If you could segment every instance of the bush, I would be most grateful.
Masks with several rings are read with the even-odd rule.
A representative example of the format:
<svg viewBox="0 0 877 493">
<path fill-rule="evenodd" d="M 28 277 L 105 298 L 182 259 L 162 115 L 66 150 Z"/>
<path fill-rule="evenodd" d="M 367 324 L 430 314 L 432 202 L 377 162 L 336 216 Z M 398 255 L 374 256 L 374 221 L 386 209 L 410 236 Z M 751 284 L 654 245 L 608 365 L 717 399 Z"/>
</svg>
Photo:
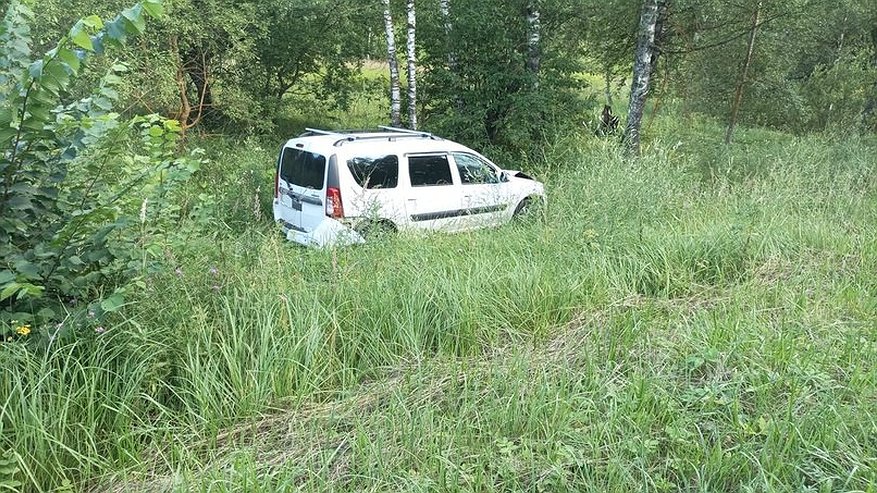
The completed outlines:
<svg viewBox="0 0 877 493">
<path fill-rule="evenodd" d="M 25 322 L 45 322 L 63 317 L 70 303 L 100 298 L 99 311 L 115 311 L 123 302 L 122 292 L 110 292 L 124 280 L 148 268 L 168 236 L 162 234 L 180 213 L 178 200 L 173 200 L 178 188 L 201 164 L 196 155 L 178 157 L 179 123 L 156 116 L 125 118 L 111 111 L 126 65 L 114 64 L 89 97 L 76 101 L 65 101 L 65 95 L 87 59 L 123 45 L 127 37 L 143 32 L 146 16 L 159 16 L 162 9 L 160 0 L 147 0 L 128 9 L 106 24 L 95 15 L 80 20 L 50 51 L 32 60 L 30 50 L 29 10 L 17 0 L 9 5 L 0 30 L 0 38 L 5 44 L 0 65 L 0 186 L 0 318 Z"/>
</svg>

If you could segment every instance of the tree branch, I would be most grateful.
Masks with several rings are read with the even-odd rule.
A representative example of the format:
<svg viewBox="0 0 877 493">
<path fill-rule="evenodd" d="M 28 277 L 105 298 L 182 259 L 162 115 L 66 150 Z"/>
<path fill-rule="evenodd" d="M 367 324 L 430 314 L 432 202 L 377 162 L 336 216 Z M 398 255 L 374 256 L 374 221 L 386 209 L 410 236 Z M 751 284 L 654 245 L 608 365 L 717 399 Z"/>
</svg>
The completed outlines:
<svg viewBox="0 0 877 493">
<path fill-rule="evenodd" d="M 745 36 L 746 36 L 751 32 L 752 26 L 743 31 L 738 32 L 731 37 L 717 42 L 684 50 L 665 50 L 658 47 L 655 48 L 662 54 L 686 54 L 694 52 L 701 51 L 725 45 Z M 758 23 L 755 27 L 756 29 L 774 20 L 790 15 L 789 11 L 768 18 Z"/>
</svg>

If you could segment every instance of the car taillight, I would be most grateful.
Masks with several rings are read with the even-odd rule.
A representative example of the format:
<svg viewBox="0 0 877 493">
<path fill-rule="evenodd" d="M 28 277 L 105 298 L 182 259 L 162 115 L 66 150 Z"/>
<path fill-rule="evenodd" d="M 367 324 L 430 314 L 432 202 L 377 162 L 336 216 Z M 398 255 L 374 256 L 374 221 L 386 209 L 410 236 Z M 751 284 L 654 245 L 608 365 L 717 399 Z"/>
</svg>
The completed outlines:
<svg viewBox="0 0 877 493">
<path fill-rule="evenodd" d="M 333 218 L 342 218 L 344 215 L 340 189 L 333 187 L 328 187 L 326 195 L 326 215 Z"/>
<path fill-rule="evenodd" d="M 275 170 L 275 190 L 274 195 L 275 199 L 278 198 L 279 194 L 279 170 Z"/>
</svg>

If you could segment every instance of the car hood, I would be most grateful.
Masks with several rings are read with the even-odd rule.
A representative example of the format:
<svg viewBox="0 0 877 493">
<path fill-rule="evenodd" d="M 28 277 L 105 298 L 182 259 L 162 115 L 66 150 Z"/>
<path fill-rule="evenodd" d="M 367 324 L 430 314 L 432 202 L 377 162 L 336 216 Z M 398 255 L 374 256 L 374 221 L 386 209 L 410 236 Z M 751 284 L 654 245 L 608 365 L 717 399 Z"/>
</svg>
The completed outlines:
<svg viewBox="0 0 877 493">
<path fill-rule="evenodd" d="M 502 170 L 510 177 L 512 177 L 530 180 L 536 181 L 535 180 L 534 178 L 519 170 Z"/>
</svg>

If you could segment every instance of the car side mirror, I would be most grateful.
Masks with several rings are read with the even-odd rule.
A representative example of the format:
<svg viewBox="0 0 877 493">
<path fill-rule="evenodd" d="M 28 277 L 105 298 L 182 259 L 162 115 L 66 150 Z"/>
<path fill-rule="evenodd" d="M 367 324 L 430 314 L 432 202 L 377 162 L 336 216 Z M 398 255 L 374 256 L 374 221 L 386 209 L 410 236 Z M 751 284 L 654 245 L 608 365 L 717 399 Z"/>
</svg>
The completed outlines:
<svg viewBox="0 0 877 493">
<path fill-rule="evenodd" d="M 506 182 L 510 181 L 509 177 L 506 172 L 507 171 L 502 170 L 499 174 L 499 181 L 503 183 Z"/>
</svg>

